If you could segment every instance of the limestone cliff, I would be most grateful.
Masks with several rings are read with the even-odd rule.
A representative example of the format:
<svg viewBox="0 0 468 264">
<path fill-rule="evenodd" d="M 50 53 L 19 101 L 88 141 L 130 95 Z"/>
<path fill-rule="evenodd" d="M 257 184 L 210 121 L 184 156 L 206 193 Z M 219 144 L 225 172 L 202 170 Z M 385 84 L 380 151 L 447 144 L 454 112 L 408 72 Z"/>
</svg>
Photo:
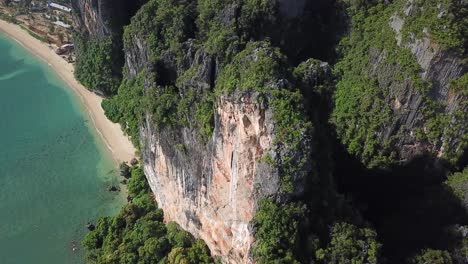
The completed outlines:
<svg viewBox="0 0 468 264">
<path fill-rule="evenodd" d="M 455 22 L 450 19 L 461 21 L 454 12 L 455 7 L 440 3 L 415 1 L 396 1 L 392 3 L 371 8 L 373 15 L 368 14 L 364 21 L 356 22 L 350 36 L 350 48 L 348 54 L 338 65 L 338 72 L 343 76 L 338 84 L 335 102 L 334 119 L 339 136 L 350 152 L 358 156 L 367 166 L 379 166 L 410 161 L 415 157 L 428 153 L 455 164 L 463 154 L 468 144 L 466 135 L 468 118 L 466 114 L 468 110 L 466 90 L 466 84 L 455 84 L 466 72 L 466 65 L 463 59 L 463 47 L 467 37 L 452 28 Z"/>
<path fill-rule="evenodd" d="M 116 1 L 108 0 L 76 0 L 71 2 L 72 4 L 74 20 L 79 31 L 88 33 L 94 38 L 101 38 L 114 35 L 121 37 L 123 30 L 123 26 L 129 23 L 130 19 L 138 9 L 144 1 L 128 1 L 120 0 Z"/>
<path fill-rule="evenodd" d="M 247 263 L 252 261 L 250 251 L 254 238 L 254 231 L 250 223 L 254 216 L 260 199 L 267 197 L 278 199 L 284 199 L 281 188 L 281 167 L 277 167 L 265 161 L 264 157 L 271 157 L 279 162 L 287 156 L 289 146 L 278 147 L 275 143 L 275 136 L 278 128 L 274 119 L 274 108 L 257 92 L 240 92 L 241 87 L 232 94 L 220 96 L 216 100 L 215 105 L 213 134 L 206 143 L 199 139 L 199 130 L 188 127 L 180 127 L 176 129 L 158 129 L 152 122 L 153 118 L 148 112 L 140 132 L 144 169 L 159 206 L 164 210 L 166 219 L 175 221 L 196 236 L 202 238 L 216 256 L 221 256 L 226 263 Z M 212 79 L 216 78 L 211 70 L 213 62 L 209 56 L 202 56 L 203 52 L 196 52 L 189 68 L 198 69 L 197 75 L 186 84 L 196 82 L 198 89 L 209 88 Z M 310 172 L 310 167 L 299 172 L 293 180 L 295 195 L 302 193 L 305 177 Z M 299 143 L 304 146 L 304 151 L 298 153 L 307 159 L 309 140 L 306 133 Z M 281 86 L 286 80 L 278 79 L 272 85 L 272 89 L 287 89 Z M 127 63 L 127 67 L 131 65 L 143 65 L 137 58 L 136 64 Z M 138 72 L 136 68 L 128 67 L 129 72 Z M 194 89 L 183 85 L 182 89 Z M 127 57 L 127 62 L 136 59 Z"/>
<path fill-rule="evenodd" d="M 123 78 L 117 95 L 103 103 L 106 114 L 113 122 L 119 122 L 140 150 L 144 170 L 159 206 L 163 209 L 167 221 L 175 221 L 183 228 L 207 243 L 213 255 L 228 263 L 252 263 L 259 240 L 255 218 L 265 197 L 272 203 L 269 213 L 286 208 L 293 221 L 281 215 L 283 225 L 295 225 L 267 235 L 291 235 L 291 240 L 282 238 L 282 243 L 265 243 L 264 261 L 296 258 L 301 262 L 316 261 L 316 251 L 330 241 L 329 227 L 339 220 L 364 225 L 359 216 L 337 193 L 334 183 L 334 168 L 341 160 L 333 161 L 334 128 L 343 145 L 366 165 L 380 167 L 409 160 L 425 152 L 451 161 L 458 160 L 466 149 L 467 99 L 461 79 L 466 70 L 460 50 L 445 47 L 429 35 L 413 34 L 404 24 L 413 24 L 403 10 L 411 10 L 404 0 L 381 3 L 368 10 L 356 9 L 350 36 L 344 38 L 340 50 L 342 57 L 334 68 L 335 78 L 328 63 L 310 58 L 334 59 L 333 43 L 339 35 L 338 21 L 330 21 L 339 16 L 338 1 L 275 0 L 257 1 L 223 0 L 151 0 L 140 8 L 123 33 Z M 78 22 L 94 40 L 122 34 L 122 28 L 129 20 L 112 21 L 121 15 L 123 2 L 81 0 L 74 3 Z M 335 127 L 330 128 L 328 122 L 330 110 Z M 368 246 L 361 251 L 366 255 Z M 275 217 L 268 214 L 267 221 Z"/>
<path fill-rule="evenodd" d="M 141 137 L 145 146 L 143 154 L 146 174 L 160 207 L 164 209 L 166 219 L 176 221 L 184 228 L 204 240 L 211 249 L 213 254 L 222 256 L 227 261 L 234 263 L 244 263 L 249 261 L 249 251 L 254 238 L 249 224 L 255 213 L 258 199 L 271 195 L 276 195 L 279 191 L 279 179 L 276 171 L 266 164 L 260 162 L 262 155 L 272 150 L 273 134 L 273 126 L 270 122 L 272 110 L 255 103 L 255 96 L 245 95 L 240 97 L 221 98 L 217 101 L 215 130 L 208 148 L 197 146 L 193 131 L 185 129 L 180 133 L 180 143 L 185 145 L 186 150 L 181 151 L 174 147 L 171 135 L 156 132 L 149 121 L 142 129 Z"/>
<path fill-rule="evenodd" d="M 220 256 L 225 263 L 250 263 L 253 259 L 251 249 L 255 240 L 255 231 L 251 222 L 255 215 L 260 200 L 267 197 L 283 202 L 303 194 L 307 176 L 312 172 L 311 151 L 311 130 L 301 110 L 302 101 L 290 101 L 291 105 L 277 105 L 276 97 L 294 95 L 294 81 L 285 66 L 286 59 L 267 42 L 249 43 L 233 50 L 235 56 L 228 60 L 219 54 L 207 51 L 206 45 L 200 45 L 184 30 L 184 26 L 176 28 L 166 27 L 165 31 L 176 32 L 180 46 L 175 50 L 170 46 L 163 46 L 166 40 L 136 28 L 142 16 L 138 13 L 125 34 L 125 44 L 126 80 L 135 80 L 143 77 L 144 93 L 155 101 L 170 95 L 178 106 L 170 107 L 170 113 L 177 113 L 175 119 L 169 123 L 161 119 L 154 108 L 162 110 L 159 104 L 145 107 L 139 136 L 144 169 L 159 206 L 164 210 L 167 221 L 175 221 L 183 228 L 205 241 L 215 256 Z M 238 80 L 247 79 L 247 75 L 254 74 L 260 66 L 273 68 L 268 72 L 265 80 L 255 80 L 256 85 L 240 82 L 231 86 L 232 82 L 225 80 L 239 75 Z M 214 98 L 208 109 L 213 121 L 206 137 L 198 116 L 204 101 Z M 170 8 L 162 10 L 156 0 L 143 7 L 140 12 L 151 12 L 162 17 L 164 12 L 170 12 Z M 190 6 L 182 3 L 179 12 L 187 16 L 178 23 L 186 23 L 187 28 L 192 24 Z M 297 1 L 289 8 L 284 7 L 281 11 L 293 16 L 299 13 L 304 1 Z M 220 14 L 235 14 L 240 8 L 234 5 L 225 5 Z M 280 107 L 287 107 L 290 115 L 278 120 Z M 161 26 L 157 20 L 147 26 L 157 32 Z M 181 111 L 181 102 L 189 101 L 188 112 Z M 228 15 L 220 18 L 224 24 L 232 23 Z M 296 125 L 295 121 L 287 121 L 290 116 L 303 121 Z M 176 93 L 168 92 L 167 87 L 175 87 Z M 290 143 L 290 134 L 294 134 L 294 144 Z M 165 23 L 172 26 L 174 22 L 170 21 Z"/>
<path fill-rule="evenodd" d="M 75 1 L 71 1 L 73 10 L 72 14 L 76 25 L 77 31 L 74 38 L 76 57 L 75 77 L 87 88 L 101 93 L 107 95 L 112 95 L 116 93 L 120 82 L 122 78 L 122 69 L 124 64 L 123 43 L 122 36 L 124 26 L 130 22 L 130 19 L 145 1 L 128 1 L 120 0 L 116 1 L 102 0 L 79 0 Z"/>
</svg>

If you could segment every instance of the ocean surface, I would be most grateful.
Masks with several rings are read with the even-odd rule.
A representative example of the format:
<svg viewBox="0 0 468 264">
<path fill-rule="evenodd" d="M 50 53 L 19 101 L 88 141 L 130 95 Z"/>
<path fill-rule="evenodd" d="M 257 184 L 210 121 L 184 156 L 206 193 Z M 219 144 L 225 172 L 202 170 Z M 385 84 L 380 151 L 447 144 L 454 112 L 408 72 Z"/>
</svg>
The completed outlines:
<svg viewBox="0 0 468 264">
<path fill-rule="evenodd" d="M 115 214 L 123 204 L 123 195 L 107 192 L 108 187 L 118 183 L 117 168 L 105 146 L 92 127 L 92 123 L 80 102 L 46 63 L 35 57 L 16 42 L 0 34 L 0 264 L 52 264 L 83 263 L 80 242 L 87 231 L 86 226 L 87 221 L 94 221 L 101 216 Z"/>
</svg>

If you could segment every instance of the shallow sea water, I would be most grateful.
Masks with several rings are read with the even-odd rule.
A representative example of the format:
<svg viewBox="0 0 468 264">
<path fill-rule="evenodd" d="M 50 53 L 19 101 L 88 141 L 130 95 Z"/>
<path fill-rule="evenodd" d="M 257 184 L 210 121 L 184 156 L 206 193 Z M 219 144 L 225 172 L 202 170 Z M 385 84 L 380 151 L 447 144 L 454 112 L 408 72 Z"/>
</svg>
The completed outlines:
<svg viewBox="0 0 468 264">
<path fill-rule="evenodd" d="M 0 34 L 0 264 L 38 264 L 42 263 L 49 264 L 83 263 L 80 242 L 86 232 L 86 222 L 95 220 L 101 216 L 115 214 L 123 204 L 123 195 L 108 192 L 107 187 L 118 183 L 117 168 L 105 146 L 92 127 L 91 121 L 78 100 L 59 77 L 42 61 L 31 54 L 16 42 Z"/>
</svg>

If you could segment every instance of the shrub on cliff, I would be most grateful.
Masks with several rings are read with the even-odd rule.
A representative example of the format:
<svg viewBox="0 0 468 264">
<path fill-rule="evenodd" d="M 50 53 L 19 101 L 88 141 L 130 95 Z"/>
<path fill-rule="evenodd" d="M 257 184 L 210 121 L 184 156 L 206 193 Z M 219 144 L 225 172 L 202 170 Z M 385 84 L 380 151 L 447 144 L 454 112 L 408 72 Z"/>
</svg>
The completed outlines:
<svg viewBox="0 0 468 264">
<path fill-rule="evenodd" d="M 439 81 L 431 77 L 423 77 L 423 71 L 411 49 L 406 45 L 424 37 L 430 38 L 431 44 L 443 49 L 463 53 L 466 40 L 462 36 L 468 24 L 463 16 L 463 8 L 455 10 L 459 1 L 446 0 L 442 1 L 415 1 L 397 0 L 387 4 L 379 3 L 367 9 L 359 8 L 352 12 L 350 35 L 342 39 L 339 50 L 343 57 L 335 66 L 335 72 L 338 77 L 334 99 L 335 106 L 332 115 L 332 121 L 336 127 L 338 136 L 342 144 L 346 146 L 349 153 L 357 157 L 368 167 L 387 167 L 398 162 L 402 151 L 395 146 L 408 139 L 437 148 L 446 143 L 442 141 L 450 129 L 445 129 L 451 119 L 464 121 L 454 113 L 447 114 L 441 101 L 432 94 L 439 93 L 430 88 Z M 410 111 L 413 105 L 401 109 L 399 104 L 403 93 L 409 91 L 418 94 L 420 101 L 417 106 L 421 115 L 415 124 L 410 124 L 398 119 L 403 111 Z M 444 149 L 442 158 L 454 160 L 460 155 L 458 146 Z M 462 142 L 461 136 L 454 133 L 448 137 Z M 394 29 L 398 23 L 395 17 L 402 19 L 401 29 Z M 404 12 L 411 12 L 408 16 Z"/>
<path fill-rule="evenodd" d="M 331 240 L 327 248 L 318 250 L 316 254 L 317 258 L 321 263 L 336 264 L 362 264 L 366 263 L 370 264 L 374 264 L 378 263 L 381 245 L 377 240 L 377 235 L 374 230 L 367 228 L 357 228 L 356 226 L 346 223 L 336 223 L 331 230 Z"/>
<path fill-rule="evenodd" d="M 413 264 L 453 264 L 452 259 L 450 255 L 447 251 L 428 249 L 421 251 L 421 254 L 418 255 L 413 258 L 411 262 Z"/>
<path fill-rule="evenodd" d="M 112 37 L 108 37 L 101 40 L 89 40 L 82 36 L 75 33 L 74 42 L 76 46 L 77 53 L 77 60 L 75 70 L 75 78 L 86 87 L 91 90 L 99 91 L 106 95 L 112 95 L 116 93 L 121 79 L 121 74 L 113 69 L 114 62 L 113 64 L 114 49 Z"/>
<path fill-rule="evenodd" d="M 302 253 L 298 252 L 299 246 L 300 226 L 305 217 L 304 210 L 300 205 L 296 204 L 280 205 L 269 199 L 259 201 L 259 209 L 253 220 L 256 241 L 252 250 L 254 256 L 258 263 L 300 263 L 298 258 Z"/>
<path fill-rule="evenodd" d="M 453 174 L 454 175 L 450 175 L 445 183 L 445 185 L 449 187 L 452 192 L 457 196 L 467 209 L 468 209 L 468 168 L 465 168 L 462 172 L 458 172 Z"/>
</svg>

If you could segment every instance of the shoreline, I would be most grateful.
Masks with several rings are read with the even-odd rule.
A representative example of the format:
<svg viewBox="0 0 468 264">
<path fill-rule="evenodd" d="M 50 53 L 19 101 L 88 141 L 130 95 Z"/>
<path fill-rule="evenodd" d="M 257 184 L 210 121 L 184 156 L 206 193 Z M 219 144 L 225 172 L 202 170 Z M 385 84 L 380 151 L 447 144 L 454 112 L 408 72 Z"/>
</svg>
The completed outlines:
<svg viewBox="0 0 468 264">
<path fill-rule="evenodd" d="M 79 100 L 84 107 L 87 116 L 91 119 L 94 129 L 101 138 L 110 152 L 114 161 L 118 164 L 122 162 L 128 162 L 135 157 L 136 150 L 130 141 L 128 137 L 124 135 L 120 125 L 112 123 L 105 115 L 101 105 L 103 98 L 88 90 L 75 79 L 74 74 L 74 66 L 66 61 L 54 52 L 55 51 L 46 44 L 42 42 L 30 35 L 18 25 L 12 24 L 0 19 L 0 32 L 5 34 L 8 37 L 17 42 L 25 48 L 32 54 L 45 62 L 64 82 L 80 100 Z"/>
</svg>

